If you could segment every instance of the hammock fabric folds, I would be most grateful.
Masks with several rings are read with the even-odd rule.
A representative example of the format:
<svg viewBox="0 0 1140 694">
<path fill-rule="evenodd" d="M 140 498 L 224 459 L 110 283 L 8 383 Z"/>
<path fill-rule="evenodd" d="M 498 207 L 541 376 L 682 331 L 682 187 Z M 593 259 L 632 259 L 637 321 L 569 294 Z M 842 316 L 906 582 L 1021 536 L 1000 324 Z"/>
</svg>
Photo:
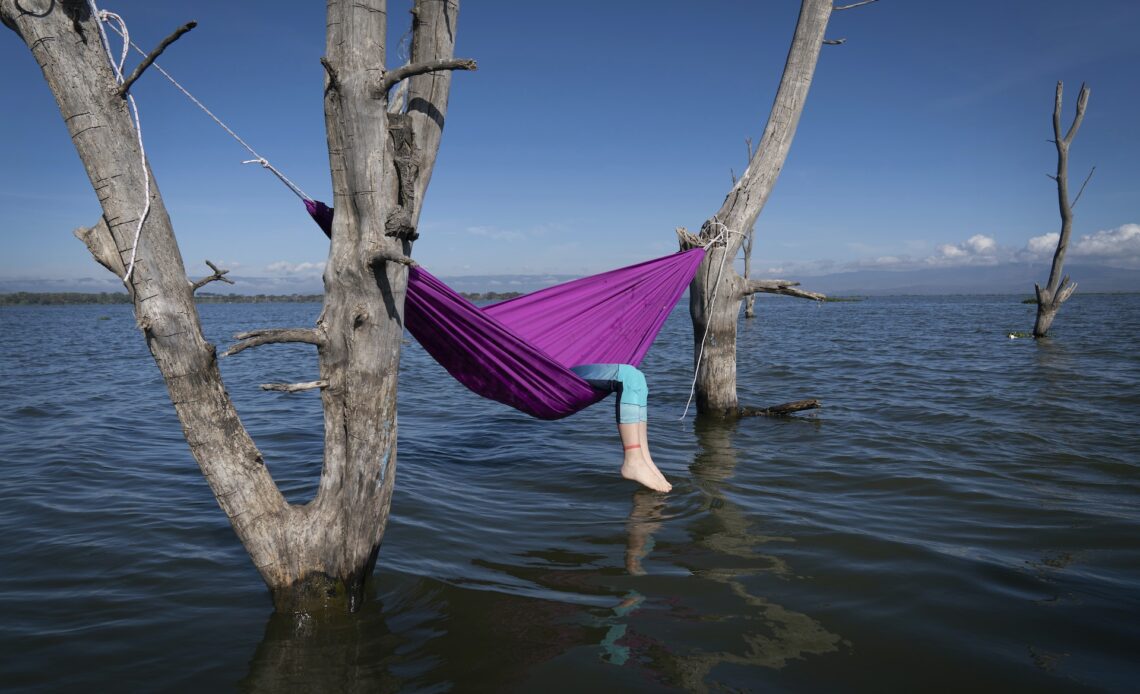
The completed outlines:
<svg viewBox="0 0 1140 694">
<path fill-rule="evenodd" d="M 591 363 L 640 363 L 704 257 L 704 250 L 699 248 L 572 281 L 482 308 L 475 306 L 422 268 L 410 269 L 405 308 L 405 326 L 426 351 L 461 383 L 474 392 L 542 419 L 562 419 L 604 398 L 608 394 L 596 390 L 569 369 L 573 366 Z M 306 206 L 316 222 L 331 236 L 332 210 L 322 203 L 306 201 Z"/>
</svg>

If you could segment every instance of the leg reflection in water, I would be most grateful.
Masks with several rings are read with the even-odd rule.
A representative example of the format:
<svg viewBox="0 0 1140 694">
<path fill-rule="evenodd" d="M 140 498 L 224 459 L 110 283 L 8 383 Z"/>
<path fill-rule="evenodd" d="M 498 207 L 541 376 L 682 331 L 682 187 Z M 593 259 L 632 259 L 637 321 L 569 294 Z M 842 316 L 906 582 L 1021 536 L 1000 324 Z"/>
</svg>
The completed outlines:
<svg viewBox="0 0 1140 694">
<path fill-rule="evenodd" d="M 627 534 L 627 546 L 625 554 L 625 566 L 628 573 L 637 576 L 646 574 L 641 562 L 652 550 L 654 546 L 653 534 L 660 529 L 662 516 L 666 501 L 662 496 L 641 489 L 634 494 L 631 510 L 626 524 Z"/>
<path fill-rule="evenodd" d="M 689 466 L 691 482 L 682 493 L 669 498 L 646 491 L 634 495 L 626 526 L 625 567 L 628 575 L 618 583 L 625 597 L 603 618 L 607 629 L 599 654 L 604 663 L 643 668 L 665 688 L 695 691 L 764 689 L 760 684 L 791 662 L 832 654 L 850 645 L 814 617 L 782 605 L 785 596 L 795 596 L 810 577 L 798 577 L 781 551 L 764 551 L 796 542 L 796 538 L 764 533 L 766 514 L 754 467 L 746 469 L 743 482 L 738 481 L 738 464 L 761 463 L 767 454 L 740 446 L 736 423 L 698 418 L 694 426 L 698 447 Z M 675 504 L 666 517 L 666 504 Z"/>
</svg>

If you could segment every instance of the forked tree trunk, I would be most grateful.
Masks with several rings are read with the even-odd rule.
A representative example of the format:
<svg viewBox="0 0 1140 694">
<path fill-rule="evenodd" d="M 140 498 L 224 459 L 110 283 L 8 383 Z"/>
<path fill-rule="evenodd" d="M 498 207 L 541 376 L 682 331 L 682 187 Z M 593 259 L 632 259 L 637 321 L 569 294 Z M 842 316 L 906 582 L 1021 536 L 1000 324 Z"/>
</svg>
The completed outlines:
<svg viewBox="0 0 1140 694">
<path fill-rule="evenodd" d="M 736 388 L 736 354 L 737 322 L 743 297 L 759 292 L 776 293 L 821 300 L 821 295 L 794 289 L 798 283 L 782 280 L 745 280 L 733 269 L 733 260 L 767 200 L 782 168 L 793 139 L 813 77 L 826 30 L 833 8 L 830 0 L 803 0 L 795 32 L 782 77 L 765 130 L 747 169 L 731 189 L 719 211 L 703 224 L 698 238 L 679 229 L 682 248 L 698 245 L 708 245 L 708 252 L 690 287 L 690 313 L 694 330 L 694 357 L 697 369 L 696 398 L 699 413 L 720 416 L 733 416 L 739 412 Z"/>
<path fill-rule="evenodd" d="M 1078 98 L 1075 117 L 1067 133 L 1062 137 L 1061 121 L 1063 82 L 1058 82 L 1056 86 L 1053 119 L 1054 141 L 1058 155 L 1057 172 L 1054 178 L 1057 185 L 1059 209 L 1062 223 L 1057 246 L 1053 259 L 1048 283 L 1045 288 L 1035 284 L 1037 311 L 1033 334 L 1037 338 L 1046 336 L 1060 307 L 1075 291 L 1077 284 L 1063 274 L 1063 264 L 1071 234 L 1073 217 L 1072 207 L 1076 204 L 1076 199 L 1070 204 L 1068 192 L 1068 153 L 1070 145 L 1080 126 L 1084 116 L 1090 91 L 1087 86 L 1082 85 Z"/>
<path fill-rule="evenodd" d="M 433 166 L 444 114 L 448 83 L 427 73 L 450 68 L 458 3 L 417 1 L 414 42 L 435 63 L 406 70 L 426 119 L 409 113 L 393 145 L 389 135 L 385 75 L 386 8 L 383 0 L 328 1 L 326 118 L 337 215 L 325 277 L 325 306 L 314 329 L 264 329 L 244 334 L 231 353 L 269 343 L 303 342 L 317 347 L 324 412 L 324 462 L 316 498 L 304 505 L 289 505 L 277 488 L 258 449 L 243 426 L 220 377 L 214 347 L 205 340 L 172 226 L 152 176 L 149 185 L 150 207 L 138 240 L 136 262 L 125 285 L 133 299 L 137 321 L 164 379 L 194 457 L 281 610 L 335 602 L 354 610 L 373 567 L 387 520 L 396 467 L 396 391 L 406 274 L 406 263 L 423 192 Z M 78 233 L 100 263 L 122 277 L 129 264 L 146 189 L 145 167 L 125 99 L 120 96 L 100 37 L 98 20 L 82 0 L 0 0 L 0 18 L 26 42 L 42 69 L 103 208 L 100 223 Z"/>
</svg>

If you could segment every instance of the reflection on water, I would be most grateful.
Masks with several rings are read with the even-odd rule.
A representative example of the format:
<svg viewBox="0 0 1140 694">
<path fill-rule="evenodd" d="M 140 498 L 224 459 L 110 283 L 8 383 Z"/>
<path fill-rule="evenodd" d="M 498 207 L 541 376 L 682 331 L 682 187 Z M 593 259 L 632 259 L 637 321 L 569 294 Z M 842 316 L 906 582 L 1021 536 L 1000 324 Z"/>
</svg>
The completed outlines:
<svg viewBox="0 0 1140 694">
<path fill-rule="evenodd" d="M 693 484 L 703 496 L 704 515 L 695 517 L 686 527 L 691 543 L 669 547 L 671 561 L 691 571 L 692 578 L 723 586 L 728 590 L 717 590 L 710 586 L 687 594 L 699 596 L 699 601 L 676 595 L 671 601 L 669 614 L 677 618 L 670 626 L 670 640 L 664 640 L 648 631 L 657 624 L 640 625 L 633 611 L 628 610 L 630 627 L 615 644 L 653 663 L 655 669 L 670 673 L 669 682 L 691 691 L 708 691 L 710 674 L 721 665 L 780 668 L 790 660 L 838 650 L 841 638 L 807 615 L 778 605 L 750 590 L 751 578 L 766 574 L 793 581 L 794 575 L 783 559 L 757 552 L 757 548 L 771 542 L 793 542 L 790 538 L 766 536 L 756 531 L 745 513 L 721 491 L 721 485 L 732 478 L 738 460 L 732 438 L 738 422 L 698 420 L 694 427 L 700 449 L 689 467 Z M 644 574 L 641 561 L 652 549 L 654 532 L 660 528 L 665 504 L 660 495 L 640 491 L 635 495 L 630 515 L 627 567 L 632 575 Z M 747 682 L 715 682 L 717 688 L 741 686 Z M 711 651 L 698 644 L 723 643 L 725 648 Z M 637 605 L 645 599 L 638 594 Z"/>
<path fill-rule="evenodd" d="M 603 527 L 567 540 L 564 546 L 532 547 L 497 560 L 479 556 L 471 564 L 529 586 L 531 595 L 385 573 L 377 576 L 380 591 L 359 614 L 272 615 L 241 686 L 244 691 L 383 691 L 449 689 L 526 690 L 531 682 L 565 671 L 575 672 L 574 681 L 586 681 L 586 672 L 639 687 L 646 683 L 695 691 L 748 688 L 756 667 L 777 670 L 791 660 L 837 651 L 845 642 L 808 615 L 772 601 L 762 590 L 772 581 L 798 580 L 785 560 L 761 551 L 766 544 L 792 544 L 791 538 L 765 535 L 722 487 L 731 481 L 738 463 L 733 438 L 736 423 L 700 423 L 695 427 L 698 447 L 689 464 L 688 492 L 700 509 L 695 513 L 670 514 L 670 496 L 639 489 L 632 491 L 625 526 L 623 564 L 607 548 L 616 541 Z"/>
<path fill-rule="evenodd" d="M 401 641 L 387 628 L 381 607 L 373 598 L 358 614 L 330 613 L 308 614 L 272 613 L 265 628 L 265 633 L 252 658 L 248 675 L 237 684 L 243 692 L 272 692 L 295 691 L 320 692 L 401 692 L 403 684 L 393 671 L 401 659 L 394 655 Z"/>
<path fill-rule="evenodd" d="M 516 687 L 533 667 L 583 643 L 599 643 L 605 638 L 604 626 L 583 624 L 576 606 L 495 592 L 473 590 L 400 575 L 381 575 L 390 593 L 382 600 L 371 599 L 359 613 L 351 615 L 329 613 L 294 615 L 272 614 L 265 630 L 265 635 L 251 661 L 249 674 L 239 683 L 242 691 L 259 692 L 300 691 L 354 692 L 439 691 L 476 688 L 495 692 Z"/>
<path fill-rule="evenodd" d="M 625 568 L 630 575 L 638 576 L 646 574 L 641 561 L 652 551 L 654 543 L 653 533 L 660 529 L 666 502 L 664 495 L 648 490 L 636 490 L 633 495 L 631 508 L 626 528 L 628 537 L 625 558 Z"/>
</svg>

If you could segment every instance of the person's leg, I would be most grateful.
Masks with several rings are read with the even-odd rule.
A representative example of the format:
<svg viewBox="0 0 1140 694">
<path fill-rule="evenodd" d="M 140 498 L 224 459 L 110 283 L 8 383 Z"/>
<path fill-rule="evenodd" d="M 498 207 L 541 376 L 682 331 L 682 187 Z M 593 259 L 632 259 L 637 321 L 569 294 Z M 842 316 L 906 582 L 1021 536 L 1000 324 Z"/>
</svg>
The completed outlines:
<svg viewBox="0 0 1140 694">
<path fill-rule="evenodd" d="M 652 462 L 652 456 L 649 450 L 647 428 L 647 418 L 640 420 L 638 426 L 639 442 L 646 457 Z"/>
<path fill-rule="evenodd" d="M 572 367 L 573 371 L 597 389 L 618 393 L 617 412 L 618 428 L 623 447 L 622 476 L 657 491 L 666 492 L 671 490 L 671 486 L 655 465 L 648 453 L 648 445 L 645 437 L 648 389 L 644 376 L 639 370 L 629 364 L 589 364 Z"/>
<path fill-rule="evenodd" d="M 648 387 L 643 373 L 631 365 L 623 364 L 618 367 L 617 378 L 622 384 L 620 398 L 620 426 L 631 426 L 636 436 L 640 460 L 629 466 L 623 465 L 622 475 L 657 491 L 666 492 L 671 490 L 671 486 L 657 467 L 650 454 L 647 436 L 647 417 Z"/>
</svg>

